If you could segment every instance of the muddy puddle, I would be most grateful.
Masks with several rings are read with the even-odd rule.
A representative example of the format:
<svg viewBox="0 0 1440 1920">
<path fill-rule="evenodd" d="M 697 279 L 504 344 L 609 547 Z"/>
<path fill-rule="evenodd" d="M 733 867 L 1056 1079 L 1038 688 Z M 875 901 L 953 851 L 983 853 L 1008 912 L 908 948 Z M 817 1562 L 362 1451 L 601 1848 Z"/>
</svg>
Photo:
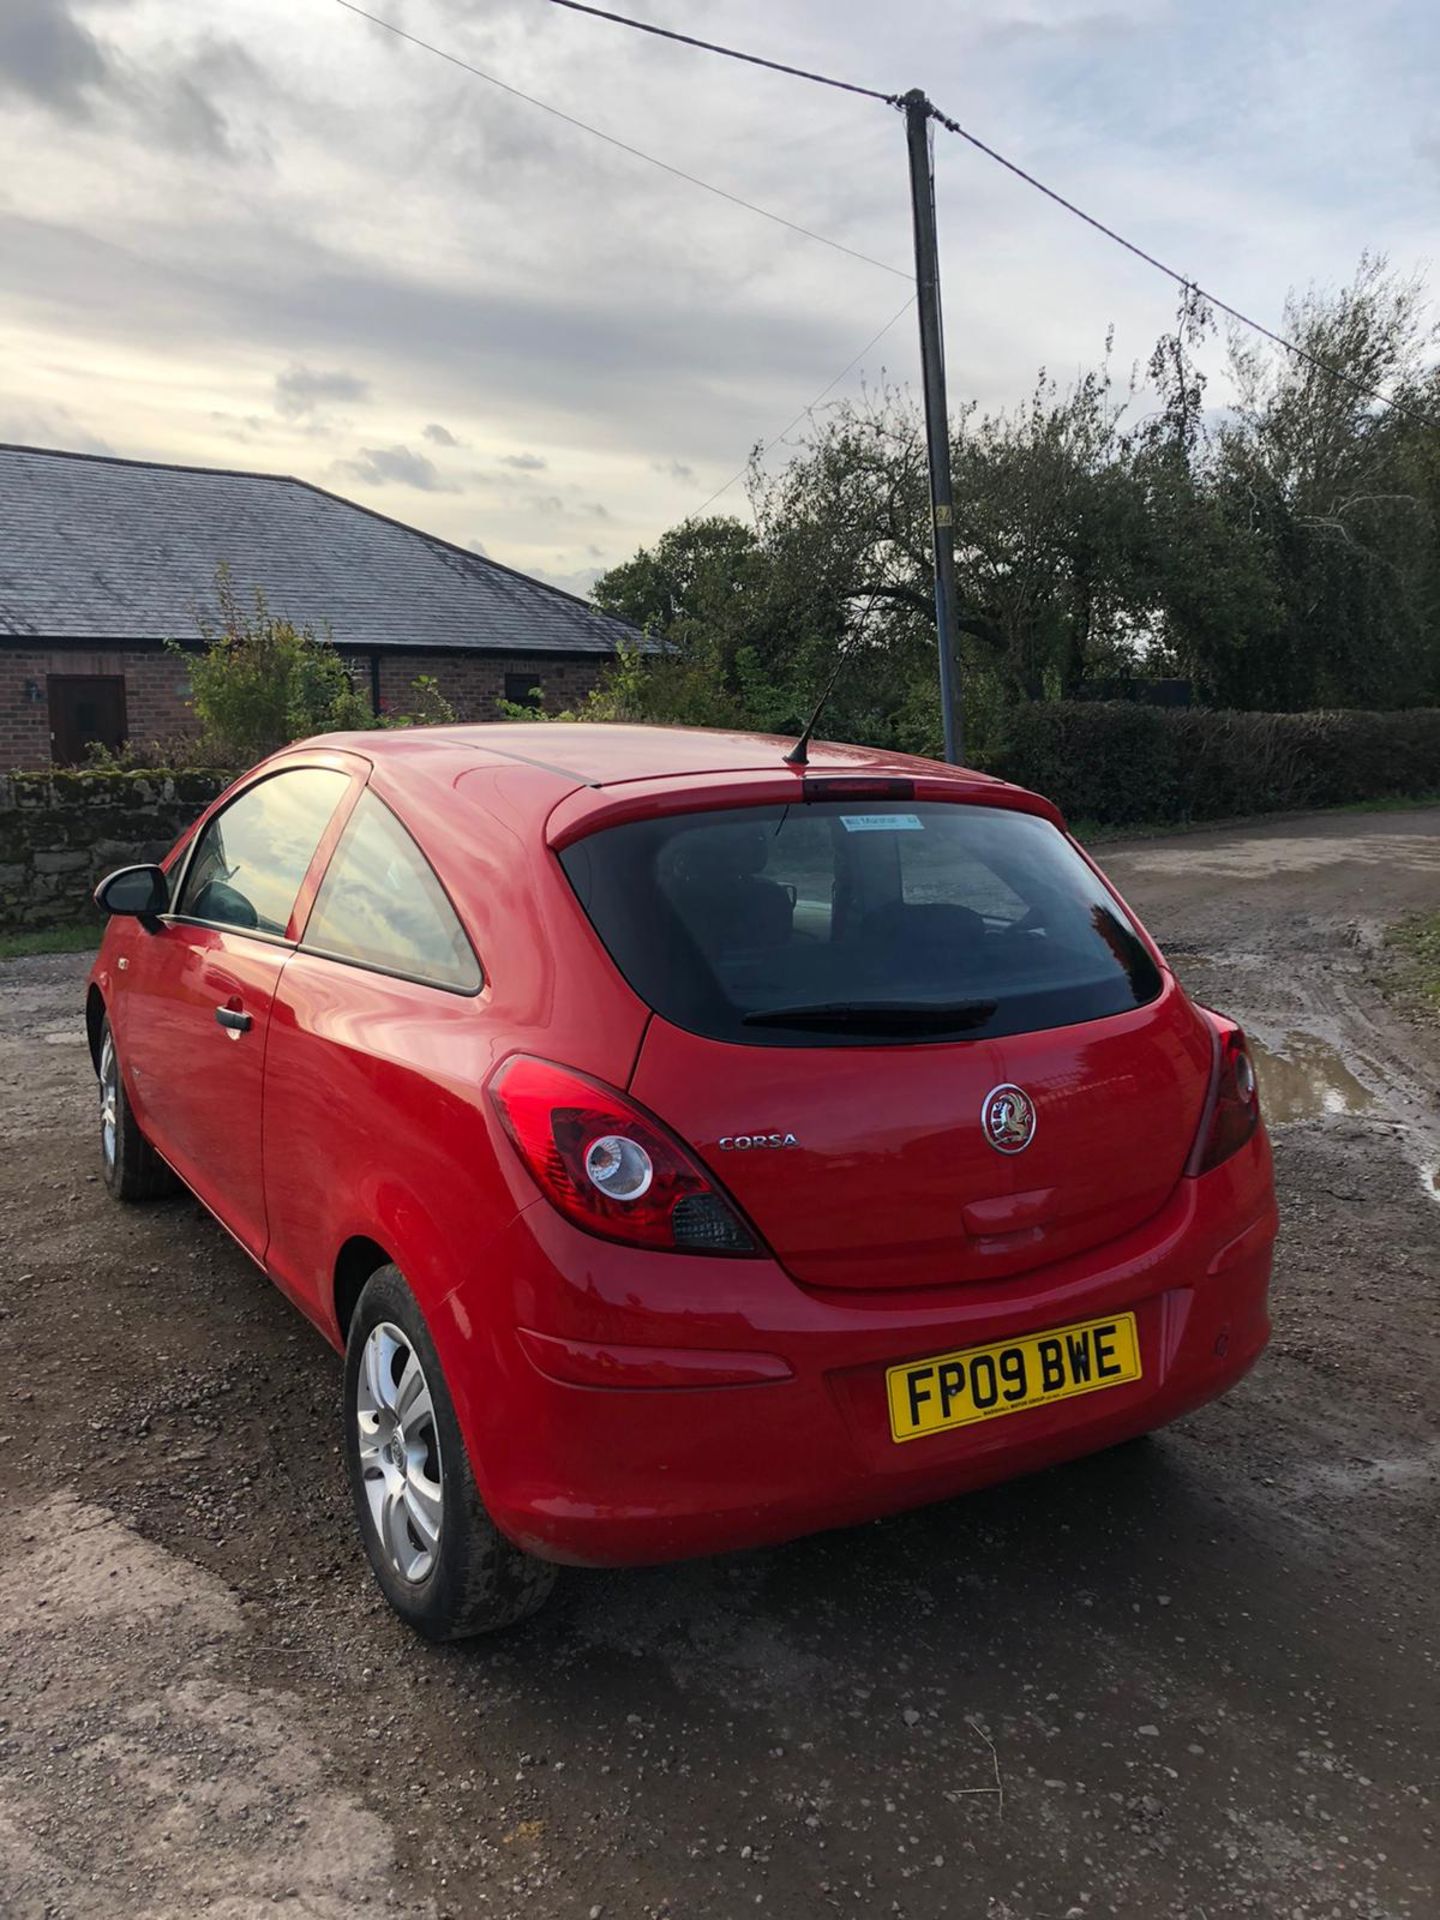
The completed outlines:
<svg viewBox="0 0 1440 1920">
<path fill-rule="evenodd" d="M 1345 1064 L 1339 1052 L 1329 1044 L 1301 1031 L 1287 1034 L 1282 1046 L 1269 1049 L 1250 1035 L 1250 1045 L 1258 1071 L 1263 1112 L 1268 1123 L 1280 1124 L 1325 1116 L 1362 1113 L 1374 1105 L 1376 1096 Z"/>
</svg>

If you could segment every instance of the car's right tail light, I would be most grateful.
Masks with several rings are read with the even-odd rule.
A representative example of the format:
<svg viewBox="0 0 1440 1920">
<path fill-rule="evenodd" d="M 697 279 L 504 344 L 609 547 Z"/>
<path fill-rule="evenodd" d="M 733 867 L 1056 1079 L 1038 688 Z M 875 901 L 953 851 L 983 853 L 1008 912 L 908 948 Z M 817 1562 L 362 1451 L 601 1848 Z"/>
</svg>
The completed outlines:
<svg viewBox="0 0 1440 1920">
<path fill-rule="evenodd" d="M 1201 1009 L 1216 1037 L 1216 1053 L 1211 1088 L 1201 1128 L 1187 1172 L 1196 1176 L 1214 1169 L 1238 1151 L 1252 1137 L 1260 1120 L 1257 1075 L 1243 1030 L 1231 1020 Z"/>
<path fill-rule="evenodd" d="M 681 1143 L 657 1121 L 612 1087 L 554 1063 L 523 1054 L 509 1058 L 490 1082 L 489 1093 L 501 1121 L 522 1160 L 549 1202 L 576 1226 L 607 1239 L 661 1250 L 726 1255 L 756 1255 L 761 1249 L 736 1210 Z"/>
</svg>

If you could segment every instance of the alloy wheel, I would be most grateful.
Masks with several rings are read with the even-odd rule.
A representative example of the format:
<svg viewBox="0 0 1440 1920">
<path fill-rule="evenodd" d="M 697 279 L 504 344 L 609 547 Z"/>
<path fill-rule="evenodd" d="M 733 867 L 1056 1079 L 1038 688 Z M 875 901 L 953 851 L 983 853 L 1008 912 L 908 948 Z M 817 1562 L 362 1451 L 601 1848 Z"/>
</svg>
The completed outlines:
<svg viewBox="0 0 1440 1920">
<path fill-rule="evenodd" d="M 99 1067 L 99 1110 L 102 1153 L 107 1171 L 113 1172 L 116 1162 L 118 1133 L 119 1077 L 118 1061 L 111 1036 L 106 1032 L 102 1046 Z"/>
<path fill-rule="evenodd" d="M 413 1585 L 424 1581 L 433 1570 L 440 1545 L 444 1505 L 443 1474 L 434 1402 L 420 1359 L 407 1335 L 396 1324 L 381 1321 L 371 1329 L 362 1352 L 356 1386 L 355 1418 L 357 1423 L 360 1467 L 371 1518 L 380 1547 L 393 1573 Z"/>
</svg>

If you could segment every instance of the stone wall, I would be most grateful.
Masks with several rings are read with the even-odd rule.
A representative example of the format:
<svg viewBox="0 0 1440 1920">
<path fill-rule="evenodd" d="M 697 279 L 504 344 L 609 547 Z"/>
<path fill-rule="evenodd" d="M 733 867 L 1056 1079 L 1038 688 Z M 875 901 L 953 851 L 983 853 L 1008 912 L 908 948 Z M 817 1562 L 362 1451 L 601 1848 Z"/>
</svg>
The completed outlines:
<svg viewBox="0 0 1440 1920">
<path fill-rule="evenodd" d="M 209 772 L 150 773 L 56 770 L 47 774 L 16 774 L 0 779 L 0 933 L 98 920 L 90 895 L 99 879 L 118 866 L 161 858 L 228 781 L 228 776 Z"/>
</svg>

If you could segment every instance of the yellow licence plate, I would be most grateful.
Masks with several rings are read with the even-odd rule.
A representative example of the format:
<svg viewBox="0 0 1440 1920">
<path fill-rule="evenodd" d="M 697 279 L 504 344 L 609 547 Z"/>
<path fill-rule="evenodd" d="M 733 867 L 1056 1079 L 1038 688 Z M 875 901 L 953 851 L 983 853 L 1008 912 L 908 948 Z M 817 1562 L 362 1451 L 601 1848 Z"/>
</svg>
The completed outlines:
<svg viewBox="0 0 1440 1920">
<path fill-rule="evenodd" d="M 1135 1315 L 1128 1312 L 889 1368 L 886 1377 L 892 1438 L 900 1442 L 1133 1381 L 1142 1375 Z"/>
</svg>

